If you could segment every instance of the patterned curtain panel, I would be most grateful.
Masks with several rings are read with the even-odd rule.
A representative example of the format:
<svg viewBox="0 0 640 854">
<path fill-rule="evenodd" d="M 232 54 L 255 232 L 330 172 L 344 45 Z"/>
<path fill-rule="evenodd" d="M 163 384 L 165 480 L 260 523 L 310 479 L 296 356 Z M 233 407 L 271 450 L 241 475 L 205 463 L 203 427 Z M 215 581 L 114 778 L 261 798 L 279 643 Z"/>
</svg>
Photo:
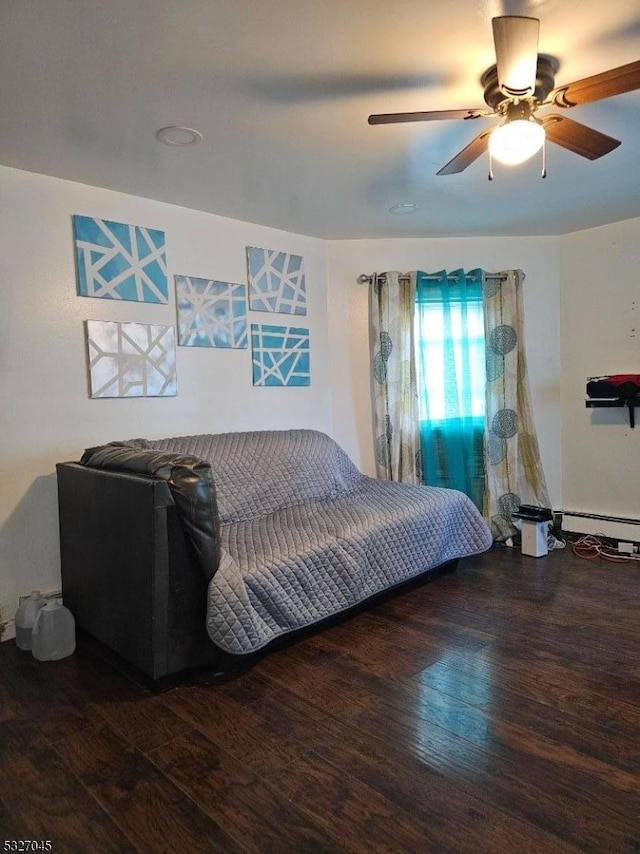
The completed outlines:
<svg viewBox="0 0 640 854">
<path fill-rule="evenodd" d="M 419 456 L 420 440 L 416 383 L 414 325 L 416 280 L 414 275 L 400 282 L 398 273 L 373 274 L 369 297 L 370 331 L 370 348 L 372 363 L 372 396 L 375 443 L 376 469 L 378 478 L 408 483 L 420 483 L 422 467 Z"/>
<path fill-rule="evenodd" d="M 484 510 L 485 519 L 489 520 L 495 540 L 504 540 L 515 533 L 510 514 L 522 503 L 550 507 L 549 497 L 542 467 L 531 408 L 524 345 L 524 333 L 522 303 L 523 271 L 516 270 L 503 273 L 504 280 L 485 278 L 483 290 L 486 351 L 486 418 L 485 451 L 486 483 Z"/>
</svg>

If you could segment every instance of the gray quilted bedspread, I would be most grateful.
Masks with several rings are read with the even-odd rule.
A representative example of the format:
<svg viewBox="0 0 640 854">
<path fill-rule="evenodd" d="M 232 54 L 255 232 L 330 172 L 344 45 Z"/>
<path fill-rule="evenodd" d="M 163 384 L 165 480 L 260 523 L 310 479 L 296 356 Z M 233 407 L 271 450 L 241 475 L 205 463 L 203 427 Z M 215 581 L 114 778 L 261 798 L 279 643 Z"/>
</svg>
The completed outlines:
<svg viewBox="0 0 640 854">
<path fill-rule="evenodd" d="M 216 483 L 221 524 L 222 561 L 209 586 L 207 629 L 212 640 L 223 649 L 236 655 L 256 651 L 281 635 L 339 613 L 380 592 L 450 560 L 482 552 L 491 546 L 491 534 L 471 500 L 458 491 L 380 481 L 362 476 L 339 446 L 324 434 L 306 430 L 208 435 L 154 441 L 136 440 L 137 446 L 197 455 L 210 463 Z"/>
</svg>

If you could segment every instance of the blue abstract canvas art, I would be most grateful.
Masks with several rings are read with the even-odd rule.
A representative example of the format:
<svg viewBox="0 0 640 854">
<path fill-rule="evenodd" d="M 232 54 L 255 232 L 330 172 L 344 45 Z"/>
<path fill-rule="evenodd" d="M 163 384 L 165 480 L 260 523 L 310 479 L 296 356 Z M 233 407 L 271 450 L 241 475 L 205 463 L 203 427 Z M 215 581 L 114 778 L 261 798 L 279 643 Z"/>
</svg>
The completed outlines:
<svg viewBox="0 0 640 854">
<path fill-rule="evenodd" d="M 73 222 L 76 256 L 77 282 L 77 292 L 80 296 L 120 300 L 168 304 L 168 283 L 165 250 L 165 235 L 162 231 L 84 216 L 73 216 Z"/>
<path fill-rule="evenodd" d="M 306 315 L 306 284 L 304 262 L 302 256 L 287 253 L 282 251 L 270 250 L 252 247 L 247 247 L 248 276 L 250 299 L 250 308 L 255 311 L 264 311 L 300 315 Z"/>
<path fill-rule="evenodd" d="M 310 377 L 309 330 L 304 328 L 287 327 L 258 324 L 252 324 L 253 386 L 310 386 Z"/>
<path fill-rule="evenodd" d="M 194 346 L 224 348 L 246 348 L 248 344 L 247 319 L 247 298 L 245 285 L 180 275 L 175 275 L 179 344 L 185 346 Z"/>
<path fill-rule="evenodd" d="M 168 326 L 88 320 L 86 324 L 87 349 L 89 362 L 90 388 L 92 398 L 136 397 L 158 397 L 173 396 L 177 395 L 176 370 L 175 335 L 174 326 Z"/>
</svg>

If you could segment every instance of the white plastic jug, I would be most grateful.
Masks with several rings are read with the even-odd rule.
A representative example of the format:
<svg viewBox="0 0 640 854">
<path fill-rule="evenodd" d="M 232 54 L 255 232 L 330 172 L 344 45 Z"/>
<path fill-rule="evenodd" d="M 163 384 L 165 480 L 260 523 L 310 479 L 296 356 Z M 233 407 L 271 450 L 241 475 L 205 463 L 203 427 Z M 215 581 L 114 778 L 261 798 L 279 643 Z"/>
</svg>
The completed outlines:
<svg viewBox="0 0 640 854">
<path fill-rule="evenodd" d="M 38 611 L 32 635 L 32 653 L 35 658 L 42 661 L 61 659 L 71 655 L 75 650 L 75 621 L 70 611 L 65 607 L 56 601 L 51 601 Z"/>
<path fill-rule="evenodd" d="M 33 591 L 29 596 L 22 600 L 16 612 L 15 617 L 16 644 L 19 649 L 26 650 L 31 650 L 32 646 L 32 632 L 39 610 L 46 605 L 46 599 L 41 595 L 40 591 Z"/>
</svg>

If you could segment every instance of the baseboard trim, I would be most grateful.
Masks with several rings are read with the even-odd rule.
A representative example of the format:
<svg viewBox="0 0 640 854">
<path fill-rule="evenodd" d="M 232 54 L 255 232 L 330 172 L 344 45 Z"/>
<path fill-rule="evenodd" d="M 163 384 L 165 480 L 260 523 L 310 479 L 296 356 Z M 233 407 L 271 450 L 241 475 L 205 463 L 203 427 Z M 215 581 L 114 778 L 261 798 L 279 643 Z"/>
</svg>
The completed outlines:
<svg viewBox="0 0 640 854">
<path fill-rule="evenodd" d="M 3 626 L 3 630 L 1 636 L 1 641 L 4 642 L 15 638 L 15 622 L 13 618 L 6 621 Z"/>
<path fill-rule="evenodd" d="M 620 517 L 589 513 L 565 510 L 563 512 L 563 516 L 567 516 L 617 523 L 635 525 L 640 526 L 640 520 L 626 517 Z"/>
</svg>

